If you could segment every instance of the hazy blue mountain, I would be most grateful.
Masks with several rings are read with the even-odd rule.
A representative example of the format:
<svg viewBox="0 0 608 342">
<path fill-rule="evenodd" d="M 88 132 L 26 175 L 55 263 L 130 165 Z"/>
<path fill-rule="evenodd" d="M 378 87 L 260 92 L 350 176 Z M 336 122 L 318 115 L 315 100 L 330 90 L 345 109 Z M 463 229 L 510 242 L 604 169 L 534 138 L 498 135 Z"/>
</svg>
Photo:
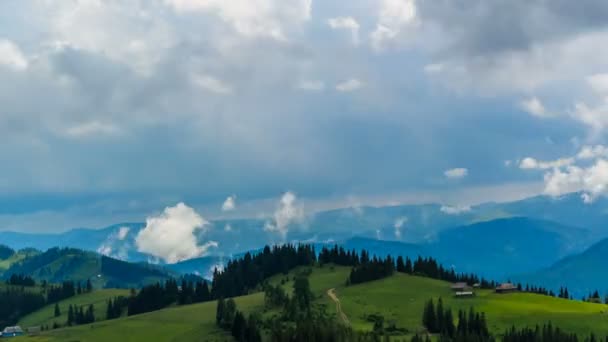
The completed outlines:
<svg viewBox="0 0 608 342">
<path fill-rule="evenodd" d="M 292 242 L 326 243 L 343 242 L 355 237 L 363 237 L 376 240 L 398 241 L 427 246 L 440 238 L 442 249 L 434 249 L 433 254 L 451 250 L 452 246 L 445 242 L 450 236 L 441 234 L 448 230 L 476 223 L 489 222 L 502 218 L 525 217 L 535 220 L 557 222 L 546 226 L 540 230 L 553 232 L 564 238 L 560 241 L 559 251 L 546 257 L 551 260 L 554 254 L 563 256 L 564 251 L 579 251 L 604 237 L 608 228 L 605 224 L 608 200 L 601 198 L 591 204 L 584 204 L 579 193 L 574 193 L 557 199 L 545 196 L 540 196 L 508 203 L 488 203 L 459 211 L 455 211 L 437 204 L 346 208 L 320 212 L 306 217 L 300 222 L 292 224 L 287 235 L 287 241 Z M 14 249 L 29 247 L 44 250 L 53 247 L 71 247 L 98 252 L 120 259 L 132 261 L 159 261 L 151 256 L 137 251 L 135 239 L 140 229 L 144 228 L 144 223 L 123 223 L 96 230 L 90 229 L 76 229 L 60 234 L 28 234 L 12 232 L 0 232 L 0 242 Z M 259 248 L 264 245 L 283 242 L 277 234 L 263 230 L 267 219 L 214 220 L 210 222 L 209 229 L 198 237 L 200 242 L 215 241 L 220 245 L 210 250 L 210 256 L 225 258 Z M 465 261 L 457 258 L 453 261 L 465 269 L 471 268 L 465 262 L 475 256 L 469 254 Z M 554 236 L 547 236 L 547 245 L 553 244 Z M 474 236 L 466 239 L 472 244 L 477 241 Z M 127 234 L 119 234 L 126 226 Z M 587 229 L 583 234 L 581 229 L 570 227 L 581 227 Z M 500 229 L 493 234 L 503 234 Z M 465 240 L 463 246 L 468 246 Z"/>
<path fill-rule="evenodd" d="M 599 290 L 601 295 L 608 294 L 608 273 L 605 272 L 608 258 L 608 239 L 604 239 L 590 247 L 582 253 L 569 256 L 558 261 L 550 267 L 525 275 L 515 276 L 514 279 L 523 282 L 538 284 L 557 290 L 561 286 L 566 286 L 571 294 L 573 294 L 578 298 L 588 295 L 592 291 Z"/>
<path fill-rule="evenodd" d="M 589 232 L 583 229 L 565 226 L 554 222 L 524 218 L 507 218 L 472 224 L 444 230 L 433 240 L 420 244 L 412 244 L 393 241 L 385 241 L 362 237 L 353 238 L 338 243 L 348 249 L 365 249 L 379 256 L 384 256 L 388 254 L 413 257 L 422 256 L 432 256 L 448 267 L 454 267 L 457 272 L 477 273 L 498 280 L 502 280 L 512 274 L 533 271 L 549 266 L 565 256 L 582 251 L 587 246 L 579 241 L 584 241 Z M 573 235 L 579 236 L 580 240 L 572 239 Z"/>
<path fill-rule="evenodd" d="M 445 230 L 439 234 L 437 240 L 430 244 L 429 253 L 443 262 L 454 267 L 459 272 L 471 272 L 480 273 L 498 280 L 517 272 L 528 272 L 547 267 L 561 258 L 584 249 L 589 232 L 583 229 L 565 226 L 554 222 L 525 218 L 505 218 Z M 577 235 L 581 238 L 577 240 L 571 239 L 572 235 Z"/>
</svg>

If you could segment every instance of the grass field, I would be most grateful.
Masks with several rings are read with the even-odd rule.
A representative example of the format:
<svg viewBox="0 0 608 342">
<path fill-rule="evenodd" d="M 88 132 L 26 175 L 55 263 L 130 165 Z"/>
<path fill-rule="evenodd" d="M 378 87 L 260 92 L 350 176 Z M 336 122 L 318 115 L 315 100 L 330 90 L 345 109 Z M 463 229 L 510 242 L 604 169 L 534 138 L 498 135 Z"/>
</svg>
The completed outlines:
<svg viewBox="0 0 608 342">
<path fill-rule="evenodd" d="M 50 331 L 36 337 L 24 337 L 13 341 L 52 342 L 66 341 L 97 342 L 117 341 L 126 342 L 153 341 L 158 342 L 203 341 L 230 341 L 231 337 L 216 327 L 215 323 L 216 301 L 198 304 L 169 308 L 159 311 L 86 325 Z M 258 293 L 251 295 L 236 298 L 237 308 L 246 313 L 261 310 L 263 303 L 263 293 Z"/>
<path fill-rule="evenodd" d="M 7 270 L 14 264 L 19 262 L 27 257 L 29 255 L 33 253 L 21 252 L 19 252 L 6 259 L 2 260 L 0 260 L 0 273 Z"/>
<path fill-rule="evenodd" d="M 354 327 L 359 330 L 371 330 L 373 324 L 364 320 L 368 314 L 378 313 L 384 316 L 386 320 L 394 320 L 398 327 L 402 327 L 414 332 L 422 330 L 421 317 L 425 301 L 432 298 L 436 301 L 441 296 L 445 306 L 450 307 L 455 311 L 462 309 L 468 310 L 472 305 L 478 311 L 485 312 L 492 333 L 499 334 L 513 325 L 518 327 L 529 326 L 551 322 L 555 325 L 572 332 L 581 333 L 595 332 L 602 335 L 608 335 L 608 305 L 586 303 L 526 293 L 498 294 L 488 290 L 478 292 L 476 298 L 458 299 L 453 297 L 448 283 L 431 279 L 400 274 L 378 281 L 347 287 L 340 287 L 335 290 L 340 299 L 343 311 L 347 314 Z"/>
<path fill-rule="evenodd" d="M 129 296 L 129 290 L 115 289 L 104 289 L 102 290 L 97 290 L 91 293 L 87 293 L 69 298 L 59 302 L 59 307 L 62 314 L 58 317 L 54 317 L 54 305 L 49 305 L 31 314 L 26 316 L 19 321 L 19 326 L 26 327 L 41 326 L 45 325 L 52 327 L 54 322 L 63 325 L 67 322 L 68 305 L 74 305 L 78 307 L 83 306 L 87 307 L 93 303 L 95 312 L 96 320 L 106 320 L 107 300 L 119 296 Z"/>
<path fill-rule="evenodd" d="M 608 306 L 560 299 L 532 294 L 520 293 L 499 295 L 487 290 L 478 292 L 477 297 L 468 299 L 454 299 L 448 283 L 431 279 L 399 274 L 386 279 L 347 287 L 345 281 L 350 268 L 326 266 L 314 269 L 310 277 L 311 288 L 319 305 L 327 305 L 327 312 L 336 313 L 336 305 L 327 295 L 327 290 L 334 288 L 342 308 L 355 330 L 371 331 L 372 324 L 365 319 L 369 314 L 380 314 L 385 317 L 385 321 L 394 321 L 398 327 L 414 332 L 421 330 L 421 318 L 424 302 L 431 298 L 436 300 L 441 296 L 446 306 L 455 310 L 473 307 L 486 313 L 489 326 L 493 333 L 499 334 L 512 325 L 527 326 L 549 322 L 571 332 L 584 333 L 595 332 L 601 335 L 608 335 Z M 82 326 L 46 332 L 41 336 L 21 340 L 37 342 L 74 341 L 91 342 L 116 340 L 129 342 L 142 341 L 219 341 L 230 340 L 229 336 L 215 327 L 215 302 L 170 308 L 155 312 Z M 246 313 L 263 312 L 264 300 L 261 293 L 236 298 L 238 308 Z M 301 268 L 284 275 L 271 278 L 270 282 L 283 285 L 286 289 L 291 290 L 294 275 L 309 268 Z M 44 314 L 25 318 L 23 322 L 47 319 L 53 308 L 47 308 Z"/>
</svg>

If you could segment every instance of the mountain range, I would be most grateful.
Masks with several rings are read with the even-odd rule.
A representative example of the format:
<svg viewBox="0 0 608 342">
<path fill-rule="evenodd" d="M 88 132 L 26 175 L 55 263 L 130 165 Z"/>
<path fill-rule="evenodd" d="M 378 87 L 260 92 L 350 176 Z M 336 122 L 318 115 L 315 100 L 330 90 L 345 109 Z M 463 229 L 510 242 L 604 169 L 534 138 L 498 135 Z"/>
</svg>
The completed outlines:
<svg viewBox="0 0 608 342">
<path fill-rule="evenodd" d="M 365 249 L 376 255 L 431 256 L 460 272 L 475 273 L 501 280 L 511 277 L 538 282 L 550 287 L 566 285 L 564 268 L 594 269 L 602 256 L 597 250 L 602 250 L 601 245 L 586 249 L 608 235 L 605 225 L 608 200 L 601 198 L 590 204 L 583 203 L 578 192 L 559 198 L 540 196 L 507 203 L 488 203 L 470 207 L 453 208 L 436 204 L 346 208 L 320 212 L 306 217 L 302 220 L 289 226 L 286 241 L 313 243 L 318 249 L 327 244 L 339 244 L 348 249 Z M 135 263 L 159 260 L 138 251 L 135 239 L 145 223 L 120 223 L 101 229 L 76 229 L 58 234 L 29 234 L 13 232 L 0 232 L 0 242 L 16 249 L 31 247 L 41 250 L 57 247 L 70 247 L 98 253 Z M 218 220 L 211 221 L 208 229 L 197 237 L 199 242 L 216 241 L 219 247 L 208 250 L 208 255 L 163 266 L 168 270 L 178 273 L 195 273 L 207 277 L 215 267 L 220 267 L 232 257 L 251 251 L 255 251 L 266 244 L 279 242 L 275 233 L 264 230 L 267 219 Z M 592 281 L 593 277 L 582 275 L 583 288 L 598 286 L 601 282 Z M 569 266 L 573 258 L 578 266 Z"/>
</svg>

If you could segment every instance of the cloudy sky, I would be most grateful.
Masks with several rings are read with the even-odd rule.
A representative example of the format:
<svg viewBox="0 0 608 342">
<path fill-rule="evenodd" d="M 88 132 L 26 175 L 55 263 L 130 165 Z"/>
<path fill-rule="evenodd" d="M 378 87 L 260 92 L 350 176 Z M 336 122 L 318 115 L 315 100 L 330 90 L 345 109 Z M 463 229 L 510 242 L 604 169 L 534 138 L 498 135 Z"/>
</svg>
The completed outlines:
<svg viewBox="0 0 608 342">
<path fill-rule="evenodd" d="M 64 0 L 2 0 L 0 10 L 0 229 L 43 231 L 60 230 L 76 226 L 100 226 L 126 220 L 143 221 L 146 215 L 183 200 L 209 217 L 258 215 L 274 209 L 281 194 L 291 190 L 310 210 L 334 206 L 435 201 L 456 206 L 487 200 L 501 200 L 541 193 L 559 195 L 569 191 L 583 191 L 585 202 L 603 195 L 608 184 L 608 150 L 603 149 L 608 123 L 608 2 L 600 0 L 456 0 Z"/>
</svg>

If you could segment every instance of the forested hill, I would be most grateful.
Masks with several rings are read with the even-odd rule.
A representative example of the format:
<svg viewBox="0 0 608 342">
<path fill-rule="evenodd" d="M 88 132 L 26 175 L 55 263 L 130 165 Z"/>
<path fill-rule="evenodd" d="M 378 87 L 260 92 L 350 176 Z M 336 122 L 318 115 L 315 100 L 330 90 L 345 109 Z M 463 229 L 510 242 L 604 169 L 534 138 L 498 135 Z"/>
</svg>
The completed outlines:
<svg viewBox="0 0 608 342">
<path fill-rule="evenodd" d="M 27 274 L 38 280 L 45 280 L 49 282 L 56 283 L 66 280 L 81 281 L 91 280 L 96 288 L 111 287 L 115 288 L 138 287 L 167 279 L 175 275 L 169 271 L 156 266 L 142 263 L 130 263 L 103 256 L 96 253 L 70 248 L 51 248 L 45 252 L 31 256 L 13 264 L 4 273 L 4 278 L 14 274 Z"/>
</svg>

